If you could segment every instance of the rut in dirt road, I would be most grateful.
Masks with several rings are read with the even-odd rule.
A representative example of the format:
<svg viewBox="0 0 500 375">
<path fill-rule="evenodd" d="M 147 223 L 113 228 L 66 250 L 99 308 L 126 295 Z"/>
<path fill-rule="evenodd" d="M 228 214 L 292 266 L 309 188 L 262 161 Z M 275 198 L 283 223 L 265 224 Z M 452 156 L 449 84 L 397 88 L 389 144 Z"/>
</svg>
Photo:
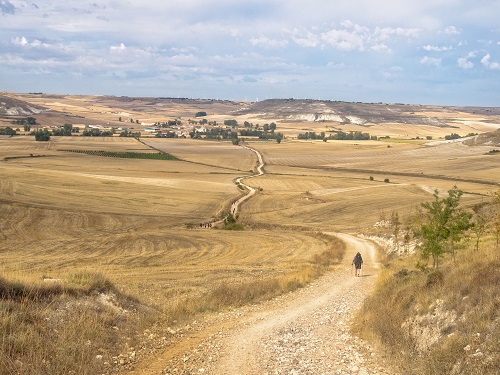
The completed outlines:
<svg viewBox="0 0 500 375">
<path fill-rule="evenodd" d="M 374 284 L 377 272 L 374 247 L 369 241 L 345 234 L 337 234 L 347 245 L 345 261 L 332 272 L 311 285 L 298 291 L 255 306 L 242 310 L 232 326 L 223 328 L 203 341 L 193 350 L 184 354 L 183 360 L 172 360 L 164 370 L 162 374 L 191 374 L 195 373 L 216 374 L 355 374 L 363 375 L 372 374 L 394 374 L 367 344 L 351 335 L 349 331 L 349 323 L 353 313 L 370 292 Z M 364 277 L 354 277 L 350 261 L 359 250 L 365 258 Z"/>
</svg>

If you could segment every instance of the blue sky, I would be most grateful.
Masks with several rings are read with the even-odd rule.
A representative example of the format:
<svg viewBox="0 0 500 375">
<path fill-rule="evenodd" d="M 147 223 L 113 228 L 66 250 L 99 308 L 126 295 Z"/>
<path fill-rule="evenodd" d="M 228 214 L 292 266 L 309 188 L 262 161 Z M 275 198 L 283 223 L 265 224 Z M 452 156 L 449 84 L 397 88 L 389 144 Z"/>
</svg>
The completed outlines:
<svg viewBox="0 0 500 375">
<path fill-rule="evenodd" d="M 452 105 L 500 106 L 500 0 L 417 0 L 329 0 L 209 0 L 99 0 L 92 3 L 74 0 L 0 0 L 0 91 L 180 97 L 242 100 L 260 100 L 268 98 L 302 98 L 350 101 Z"/>
</svg>

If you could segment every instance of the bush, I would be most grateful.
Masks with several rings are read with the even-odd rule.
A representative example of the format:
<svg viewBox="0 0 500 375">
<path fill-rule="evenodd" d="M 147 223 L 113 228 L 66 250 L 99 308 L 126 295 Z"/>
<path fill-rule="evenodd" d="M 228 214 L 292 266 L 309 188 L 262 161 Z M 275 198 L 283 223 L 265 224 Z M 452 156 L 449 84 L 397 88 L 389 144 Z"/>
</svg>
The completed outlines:
<svg viewBox="0 0 500 375">
<path fill-rule="evenodd" d="M 43 130 L 40 129 L 35 132 L 34 133 L 36 142 L 37 141 L 48 141 L 50 140 L 51 134 L 47 129 L 43 129 Z"/>
</svg>

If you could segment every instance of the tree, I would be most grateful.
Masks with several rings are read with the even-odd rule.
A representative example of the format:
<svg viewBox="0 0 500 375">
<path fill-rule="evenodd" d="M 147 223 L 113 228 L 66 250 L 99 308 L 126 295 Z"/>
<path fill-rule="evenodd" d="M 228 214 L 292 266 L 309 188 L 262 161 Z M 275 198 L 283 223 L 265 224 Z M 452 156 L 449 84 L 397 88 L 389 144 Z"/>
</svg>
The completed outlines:
<svg viewBox="0 0 500 375">
<path fill-rule="evenodd" d="M 473 210 L 475 214 L 474 216 L 473 229 L 476 239 L 475 250 L 478 251 L 481 238 L 484 233 L 488 219 L 488 213 L 484 204 L 479 204 L 474 206 Z"/>
<path fill-rule="evenodd" d="M 35 132 L 34 133 L 36 142 L 37 141 L 49 141 L 50 139 L 51 133 L 46 129 L 39 129 Z"/>
<path fill-rule="evenodd" d="M 451 252 L 454 259 L 454 244 L 461 239 L 463 232 L 471 226 L 470 221 L 471 215 L 459 207 L 460 199 L 463 193 L 455 187 L 448 191 L 448 197 L 443 199 L 439 199 L 439 194 L 436 189 L 434 196 L 435 200 L 432 202 L 423 203 L 422 207 L 426 210 L 424 223 L 416 234 L 422 241 L 420 246 L 422 259 L 427 260 L 432 256 L 433 262 L 433 268 L 437 268 L 439 259 L 447 251 Z"/>
<path fill-rule="evenodd" d="M 8 135 L 10 136 L 17 135 L 17 131 L 10 127 L 5 127 L 7 128 L 0 128 L 0 135 Z"/>
<path fill-rule="evenodd" d="M 224 125 L 228 126 L 235 127 L 238 125 L 236 120 L 232 119 L 230 120 L 224 120 Z"/>
<path fill-rule="evenodd" d="M 449 232 L 449 246 L 448 250 L 451 254 L 453 260 L 455 261 L 455 243 L 460 241 L 463 235 L 463 233 L 474 225 L 470 222 L 472 215 L 459 207 L 459 202 L 463 192 L 459 190 L 454 186 L 452 190 L 448 191 L 449 196 L 446 199 L 446 203 L 450 210 L 450 216 L 447 228 Z"/>
<path fill-rule="evenodd" d="M 393 231 L 394 239 L 396 247 L 396 251 L 400 252 L 399 251 L 399 235 L 401 223 L 399 219 L 399 214 L 395 211 L 393 211 L 391 215 L 391 220 L 390 220 Z"/>
</svg>

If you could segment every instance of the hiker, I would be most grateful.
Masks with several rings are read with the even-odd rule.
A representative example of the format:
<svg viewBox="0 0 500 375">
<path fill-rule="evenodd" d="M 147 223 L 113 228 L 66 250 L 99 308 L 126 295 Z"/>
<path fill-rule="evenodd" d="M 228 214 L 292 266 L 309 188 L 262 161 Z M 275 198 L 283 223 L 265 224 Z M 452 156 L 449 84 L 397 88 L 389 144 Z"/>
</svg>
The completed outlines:
<svg viewBox="0 0 500 375">
<path fill-rule="evenodd" d="M 362 267 L 363 261 L 361 254 L 358 252 L 355 256 L 352 262 L 355 268 L 355 276 L 360 276 L 360 272 Z"/>
</svg>

